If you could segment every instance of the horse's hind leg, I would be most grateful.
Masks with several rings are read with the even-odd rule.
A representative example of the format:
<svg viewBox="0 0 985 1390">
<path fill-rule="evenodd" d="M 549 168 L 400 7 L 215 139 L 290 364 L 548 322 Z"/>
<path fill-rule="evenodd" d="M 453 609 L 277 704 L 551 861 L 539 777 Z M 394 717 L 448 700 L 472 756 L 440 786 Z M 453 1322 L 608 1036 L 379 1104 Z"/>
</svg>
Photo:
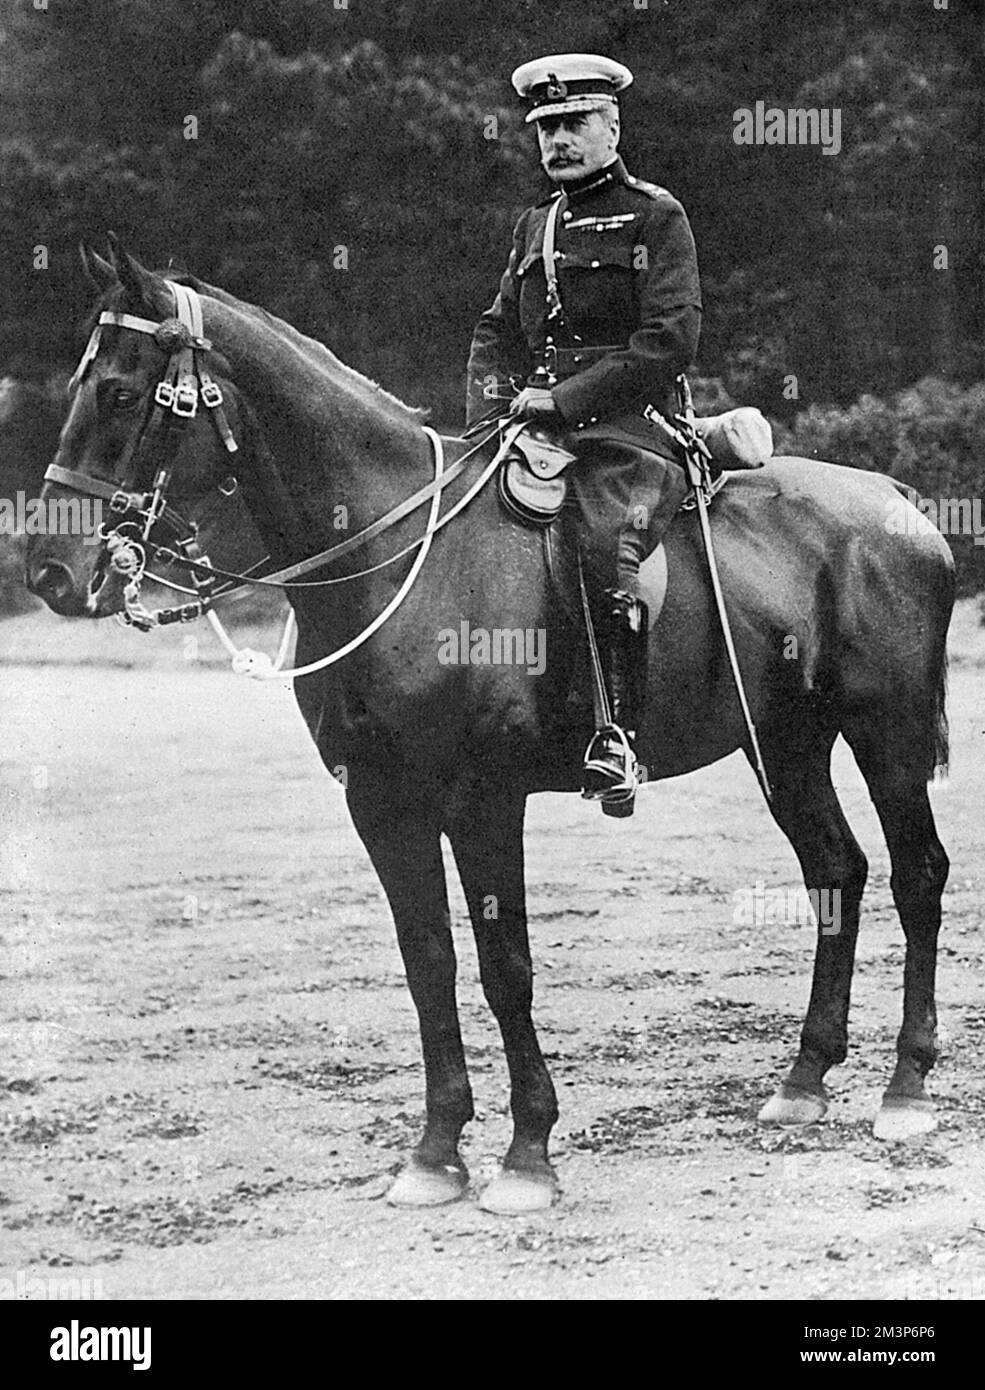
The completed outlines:
<svg viewBox="0 0 985 1390">
<path fill-rule="evenodd" d="M 798 1055 L 785 1081 L 759 1113 L 760 1122 L 785 1125 L 807 1124 L 822 1118 L 828 1105 L 822 1078 L 830 1067 L 844 1060 L 847 1053 L 847 1026 L 860 905 L 868 864 L 843 814 L 830 778 L 830 755 L 835 733 L 814 723 L 806 716 L 789 720 L 786 736 L 763 749 L 773 788 L 772 813 L 797 854 L 812 903 L 835 909 L 820 913 L 812 988 Z"/>
<path fill-rule="evenodd" d="M 933 1106 L 925 1091 L 925 1078 L 937 1058 L 935 986 L 937 942 L 941 918 L 941 898 L 950 863 L 937 834 L 927 791 L 928 760 L 923 742 L 901 728 L 898 710 L 880 710 L 846 723 L 845 734 L 857 759 L 883 827 L 891 859 L 891 888 L 906 940 L 902 1027 L 897 1040 L 897 1063 L 873 1129 L 879 1139 L 901 1139 L 930 1131 L 936 1124 Z"/>
<path fill-rule="evenodd" d="M 495 1214 L 519 1214 L 551 1206 L 557 1188 L 548 1157 L 548 1138 L 558 1115 L 556 1094 L 542 1056 L 532 1018 L 532 969 L 526 917 L 523 848 L 524 795 L 489 784 L 457 794 L 444 822 L 454 852 L 467 901 L 476 941 L 482 987 L 501 1031 L 510 1077 L 514 1134 L 500 1174 L 483 1192 L 479 1205 Z"/>
<path fill-rule="evenodd" d="M 432 1206 L 460 1197 L 468 1185 L 468 1174 L 457 1149 L 462 1127 L 472 1118 L 473 1106 L 458 1019 L 455 991 L 456 963 L 450 924 L 440 837 L 440 817 L 419 789 L 419 779 L 390 768 L 385 771 L 351 767 L 347 797 L 354 824 L 371 857 L 390 903 L 411 994 L 419 1016 L 426 1080 L 426 1127 L 411 1163 L 399 1174 L 386 1199 L 395 1206 Z"/>
</svg>

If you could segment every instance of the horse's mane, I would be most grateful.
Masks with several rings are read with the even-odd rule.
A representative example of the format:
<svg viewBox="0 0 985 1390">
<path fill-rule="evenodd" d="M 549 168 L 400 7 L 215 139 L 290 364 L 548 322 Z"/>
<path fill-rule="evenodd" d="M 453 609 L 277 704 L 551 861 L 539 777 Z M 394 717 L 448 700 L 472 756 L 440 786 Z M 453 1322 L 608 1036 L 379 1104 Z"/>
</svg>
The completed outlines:
<svg viewBox="0 0 985 1390">
<path fill-rule="evenodd" d="M 230 308 L 246 314 L 283 337 L 315 366 L 343 377 L 369 393 L 400 422 L 419 425 L 429 417 L 429 409 L 409 405 L 377 383 L 342 361 L 322 343 L 302 333 L 292 325 L 261 307 L 239 299 L 228 292 L 187 273 L 181 273 L 169 269 L 155 273 L 212 298 Z M 126 293 L 124 285 L 110 287 L 86 321 L 85 328 L 87 335 L 96 324 L 100 310 L 117 308 Z"/>
<path fill-rule="evenodd" d="M 430 413 L 427 408 L 411 406 L 373 380 L 342 361 L 323 343 L 302 333 L 292 325 L 261 307 L 239 299 L 228 292 L 190 275 L 164 272 L 168 278 L 213 298 L 231 308 L 244 312 L 284 337 L 315 365 L 335 373 L 342 374 L 379 398 L 381 404 L 391 409 L 401 420 L 418 425 L 427 419 Z"/>
</svg>

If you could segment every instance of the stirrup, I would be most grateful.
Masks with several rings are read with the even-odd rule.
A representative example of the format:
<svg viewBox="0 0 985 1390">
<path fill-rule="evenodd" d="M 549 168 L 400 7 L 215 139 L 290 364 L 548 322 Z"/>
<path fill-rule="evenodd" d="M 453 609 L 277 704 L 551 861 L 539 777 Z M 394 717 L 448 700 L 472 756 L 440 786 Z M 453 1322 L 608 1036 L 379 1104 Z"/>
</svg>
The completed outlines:
<svg viewBox="0 0 985 1390">
<path fill-rule="evenodd" d="M 638 788 L 637 763 L 635 752 L 627 734 L 618 724 L 610 723 L 595 731 L 586 749 L 583 762 L 583 782 L 593 775 L 603 779 L 601 786 L 583 787 L 582 794 L 583 799 L 600 800 L 608 804 L 616 804 L 632 801 Z M 621 759 L 622 767 L 617 767 L 613 760 L 605 758 L 594 751 L 599 743 L 610 739 L 618 745 L 617 757 Z"/>
</svg>

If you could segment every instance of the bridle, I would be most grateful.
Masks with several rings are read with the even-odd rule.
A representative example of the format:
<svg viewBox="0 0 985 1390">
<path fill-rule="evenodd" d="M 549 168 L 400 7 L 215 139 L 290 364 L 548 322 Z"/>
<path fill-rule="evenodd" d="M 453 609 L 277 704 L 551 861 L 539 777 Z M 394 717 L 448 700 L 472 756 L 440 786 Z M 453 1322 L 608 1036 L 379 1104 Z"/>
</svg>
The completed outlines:
<svg viewBox="0 0 985 1390">
<path fill-rule="evenodd" d="M 422 425 L 434 453 L 434 478 L 361 532 L 307 559 L 263 577 L 218 569 L 201 551 L 198 541 L 199 523 L 185 517 L 166 500 L 184 431 L 197 415 L 200 402 L 206 408 L 228 454 L 235 455 L 239 449 L 224 412 L 222 391 L 208 372 L 203 358 L 214 346 L 204 335 L 201 301 L 195 289 L 165 279 L 174 299 L 175 315 L 160 322 L 110 310 L 102 311 L 67 390 L 72 395 L 81 385 L 99 349 L 102 327 L 110 325 L 149 335 L 168 354 L 164 374 L 155 387 L 148 415 L 117 463 L 117 475 L 134 479 L 131 488 L 55 464 L 46 469 L 45 479 L 76 492 L 108 502 L 113 524 L 100 526 L 100 536 L 107 546 L 110 568 L 125 578 L 123 622 L 142 631 L 206 617 L 232 656 L 234 669 L 262 678 L 307 674 L 340 660 L 367 640 L 400 606 L 419 574 L 435 532 L 454 518 L 490 480 L 511 440 L 507 437 L 466 493 L 444 516 L 439 516 L 442 493 L 497 430 L 498 422 L 447 470 L 444 466 L 443 440 L 434 430 Z M 394 562 L 418 548 L 418 553 L 405 580 L 390 603 L 356 638 L 326 657 L 290 672 L 281 669 L 293 628 L 294 615 L 291 609 L 276 663 L 261 653 L 236 649 L 212 607 L 216 600 L 233 598 L 247 587 L 312 588 L 352 581 Z M 299 583 L 300 576 L 320 570 L 384 532 L 427 501 L 432 502 L 425 532 L 379 565 L 333 578 Z M 195 585 L 196 601 L 171 609 L 149 611 L 140 600 L 140 586 L 145 575 L 168 584 L 146 570 L 149 557 L 186 569 Z M 232 473 L 216 489 L 220 498 L 232 497 L 240 485 Z M 160 544 L 151 534 L 162 525 L 172 534 L 171 546 Z M 151 488 L 139 492 L 135 479 L 151 476 Z"/>
<path fill-rule="evenodd" d="M 200 402 L 207 410 L 228 454 L 235 455 L 239 450 L 223 408 L 223 393 L 208 371 L 202 356 L 213 348 L 204 336 L 200 298 L 191 288 L 166 280 L 175 300 L 175 315 L 160 322 L 116 311 L 102 311 L 67 390 L 71 396 L 78 390 L 98 352 L 104 326 L 111 325 L 149 335 L 167 355 L 164 373 L 155 386 L 146 420 L 128 442 L 116 466 L 118 476 L 135 480 L 129 487 L 52 463 L 45 473 L 45 480 L 108 503 L 113 524 L 100 526 L 100 536 L 106 543 L 111 568 L 126 577 L 123 620 L 142 630 L 192 618 L 179 609 L 153 615 L 140 603 L 139 592 L 149 554 L 173 562 L 198 564 L 198 523 L 185 517 L 166 500 L 184 431 L 197 416 Z M 220 497 L 232 497 L 239 483 L 232 473 L 216 486 Z M 163 525 L 170 534 L 172 549 L 166 549 L 151 537 Z M 150 489 L 138 492 L 136 480 L 151 477 Z M 213 580 L 205 579 L 200 586 L 204 592 Z"/>
</svg>

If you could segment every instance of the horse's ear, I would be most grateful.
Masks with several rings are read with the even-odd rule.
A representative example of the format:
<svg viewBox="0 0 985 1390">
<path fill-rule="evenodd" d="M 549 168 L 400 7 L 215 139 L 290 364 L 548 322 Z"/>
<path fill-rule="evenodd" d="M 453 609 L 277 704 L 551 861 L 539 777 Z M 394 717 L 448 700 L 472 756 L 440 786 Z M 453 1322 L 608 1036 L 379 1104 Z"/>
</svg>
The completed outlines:
<svg viewBox="0 0 985 1390">
<path fill-rule="evenodd" d="M 119 282 L 113 265 L 84 243 L 80 241 L 79 248 L 80 256 L 85 274 L 93 286 L 101 293 Z"/>
<path fill-rule="evenodd" d="M 120 282 L 135 302 L 154 312 L 166 315 L 171 312 L 171 295 L 161 279 L 141 265 L 123 247 L 115 233 L 109 232 L 108 236 L 113 267 Z"/>
</svg>

